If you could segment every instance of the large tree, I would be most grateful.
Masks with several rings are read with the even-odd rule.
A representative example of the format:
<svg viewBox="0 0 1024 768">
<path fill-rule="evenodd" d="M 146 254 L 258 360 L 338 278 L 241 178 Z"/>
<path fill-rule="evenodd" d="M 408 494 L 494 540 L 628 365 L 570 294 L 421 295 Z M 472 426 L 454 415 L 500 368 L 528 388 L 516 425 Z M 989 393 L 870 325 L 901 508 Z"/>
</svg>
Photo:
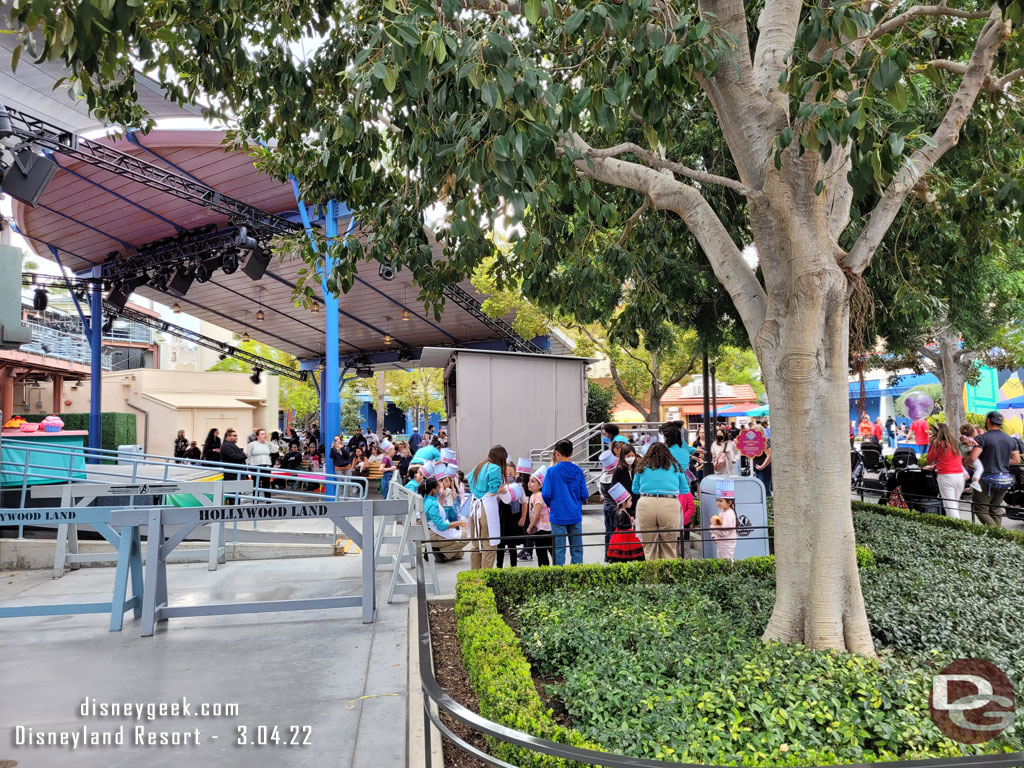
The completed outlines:
<svg viewBox="0 0 1024 768">
<path fill-rule="evenodd" d="M 338 198 L 353 206 L 370 237 L 338 253 L 330 285 L 345 291 L 362 257 L 411 267 L 426 299 L 439 299 L 444 284 L 463 277 L 494 250 L 486 234 L 505 216 L 523 227 L 506 259 L 529 295 L 544 298 L 560 280 L 555 268 L 577 252 L 583 280 L 598 291 L 592 256 L 618 263 L 634 258 L 613 236 L 636 211 L 676 217 L 686 226 L 735 306 L 757 355 L 773 410 L 777 599 L 764 637 L 870 654 L 873 649 L 857 572 L 846 460 L 849 302 L 908 194 L 957 139 L 979 96 L 1019 109 L 1006 95 L 1021 75 L 1020 1 L 963 0 L 955 9 L 942 0 L 688 0 L 367 0 L 363 2 L 223 0 L 216 4 L 179 0 L 109 0 L 106 20 L 93 3 L 17 3 L 13 15 L 46 38 L 42 56 L 67 60 L 92 110 L 113 120 L 140 121 L 128 69 L 139 59 L 179 101 L 207 95 L 217 112 L 237 120 L 236 139 L 257 149 L 263 168 L 283 179 L 293 172 L 308 199 Z M 918 97 L 918 72 L 935 71 L 941 106 L 921 122 L 887 120 L 889 104 L 900 111 Z M 642 328 L 650 315 L 671 314 L 655 286 L 623 284 L 637 290 L 639 310 L 620 313 Z M 727 149 L 728 164 L 710 162 L 685 141 L 690 133 L 714 135 Z M 425 233 L 425 211 L 440 204 L 447 213 L 438 232 Z M 300 39 L 315 33 L 323 38 L 305 61 L 295 54 Z M 741 255 L 746 241 L 757 246 L 759 273 Z M 431 240 L 443 242 L 444 258 L 431 260 Z"/>
</svg>

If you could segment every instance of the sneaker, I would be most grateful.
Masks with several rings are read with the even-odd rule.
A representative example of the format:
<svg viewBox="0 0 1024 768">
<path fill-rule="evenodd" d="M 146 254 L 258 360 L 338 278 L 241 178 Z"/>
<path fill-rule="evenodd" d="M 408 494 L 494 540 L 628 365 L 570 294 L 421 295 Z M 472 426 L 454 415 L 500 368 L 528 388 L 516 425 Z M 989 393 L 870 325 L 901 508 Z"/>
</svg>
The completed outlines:
<svg viewBox="0 0 1024 768">
<path fill-rule="evenodd" d="M 982 487 L 978 481 L 974 479 L 970 485 L 971 489 L 980 493 L 984 492 Z"/>
</svg>

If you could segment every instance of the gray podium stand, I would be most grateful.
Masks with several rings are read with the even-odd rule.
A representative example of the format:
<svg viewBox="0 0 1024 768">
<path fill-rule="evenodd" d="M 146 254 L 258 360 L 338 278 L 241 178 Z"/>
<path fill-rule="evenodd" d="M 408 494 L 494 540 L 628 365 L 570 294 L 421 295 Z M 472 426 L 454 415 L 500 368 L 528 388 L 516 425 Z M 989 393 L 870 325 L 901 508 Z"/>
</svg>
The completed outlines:
<svg viewBox="0 0 1024 768">
<path fill-rule="evenodd" d="M 701 528 L 705 529 L 701 543 L 703 558 L 715 558 L 717 554 L 716 544 L 706 532 L 710 527 L 711 518 L 717 513 L 716 500 L 716 486 L 721 481 L 730 482 L 735 493 L 735 507 L 737 518 L 737 542 L 734 556 L 735 560 L 769 555 L 768 522 L 766 492 L 763 484 L 755 477 L 732 475 L 713 475 L 703 478 L 700 484 L 700 504 Z"/>
</svg>

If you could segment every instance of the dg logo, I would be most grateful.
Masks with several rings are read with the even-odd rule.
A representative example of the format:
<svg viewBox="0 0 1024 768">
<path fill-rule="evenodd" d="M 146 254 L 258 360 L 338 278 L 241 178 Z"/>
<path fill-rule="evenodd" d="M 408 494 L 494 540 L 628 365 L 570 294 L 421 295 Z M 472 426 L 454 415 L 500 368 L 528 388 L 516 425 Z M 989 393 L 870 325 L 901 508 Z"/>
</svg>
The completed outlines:
<svg viewBox="0 0 1024 768">
<path fill-rule="evenodd" d="M 1009 678 L 1001 669 L 990 662 L 979 659 L 960 659 L 949 665 L 933 678 L 929 702 L 932 719 L 943 733 L 953 740 L 966 744 L 979 744 L 992 740 L 1015 723 L 1015 698 L 1012 684 Z"/>
</svg>

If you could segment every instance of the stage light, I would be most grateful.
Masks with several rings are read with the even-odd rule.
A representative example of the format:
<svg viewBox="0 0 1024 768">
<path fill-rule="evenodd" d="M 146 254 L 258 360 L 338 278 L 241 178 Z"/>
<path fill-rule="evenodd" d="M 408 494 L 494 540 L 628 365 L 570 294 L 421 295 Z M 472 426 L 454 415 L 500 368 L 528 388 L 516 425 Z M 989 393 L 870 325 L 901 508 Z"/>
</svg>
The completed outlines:
<svg viewBox="0 0 1024 768">
<path fill-rule="evenodd" d="M 35 289 L 33 300 L 33 309 L 37 311 L 42 312 L 46 310 L 48 305 L 48 293 L 45 288 L 40 287 Z"/>
<path fill-rule="evenodd" d="M 245 265 L 243 271 L 249 278 L 255 281 L 261 279 L 265 273 L 271 261 L 271 252 L 257 244 L 253 249 L 251 254 L 247 260 Z"/>
<path fill-rule="evenodd" d="M 225 274 L 232 274 L 238 270 L 239 264 L 239 252 L 235 249 L 230 249 L 224 253 L 222 264 L 222 269 Z"/>
<path fill-rule="evenodd" d="M 170 274 L 165 271 L 159 271 L 149 280 L 149 285 L 155 289 L 162 292 L 166 292 L 168 288 L 168 284 L 170 280 Z"/>
<path fill-rule="evenodd" d="M 106 301 L 118 309 L 123 309 L 127 302 L 132 292 L 138 287 L 145 284 L 149 278 L 145 274 L 133 276 L 122 281 L 115 281 Z"/>
<path fill-rule="evenodd" d="M 393 281 L 397 275 L 397 269 L 390 264 L 380 264 L 378 272 L 380 278 L 386 281 Z"/>
<path fill-rule="evenodd" d="M 3 192 L 31 207 L 35 207 L 59 167 L 53 160 L 34 153 L 30 150 L 24 149 L 15 153 L 14 162 L 7 170 L 0 183 Z"/>
<path fill-rule="evenodd" d="M 258 385 L 261 383 L 261 377 L 262 369 L 257 367 L 258 368 L 254 368 L 253 373 L 250 377 L 250 380 L 253 384 Z"/>
<path fill-rule="evenodd" d="M 168 284 L 168 290 L 176 295 L 184 297 L 189 289 L 196 276 L 195 270 L 187 266 L 182 266 L 175 271 Z"/>
<path fill-rule="evenodd" d="M 107 316 L 107 317 L 102 327 L 102 333 L 109 336 L 113 329 L 115 319 L 115 315 L 111 314 Z"/>
</svg>

